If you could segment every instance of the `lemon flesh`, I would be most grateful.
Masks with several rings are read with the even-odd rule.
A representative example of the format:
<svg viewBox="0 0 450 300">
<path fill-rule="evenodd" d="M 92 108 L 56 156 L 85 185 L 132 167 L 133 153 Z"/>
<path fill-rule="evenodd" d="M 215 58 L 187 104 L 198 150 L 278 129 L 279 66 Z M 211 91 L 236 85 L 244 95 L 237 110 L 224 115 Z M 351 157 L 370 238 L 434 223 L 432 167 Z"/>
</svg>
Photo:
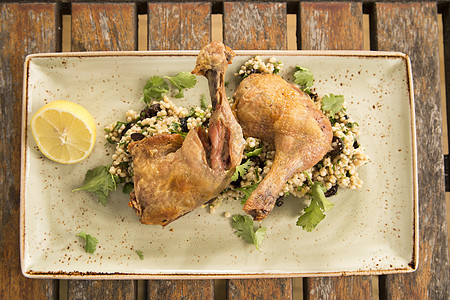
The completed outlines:
<svg viewBox="0 0 450 300">
<path fill-rule="evenodd" d="M 59 163 L 68 164 L 78 163 L 88 157 L 94 147 L 96 136 L 96 129 L 95 122 L 91 114 L 83 107 L 73 102 L 62 100 L 58 100 L 49 103 L 40 108 L 32 118 L 30 123 L 32 134 L 42 154 L 48 158 Z"/>
</svg>

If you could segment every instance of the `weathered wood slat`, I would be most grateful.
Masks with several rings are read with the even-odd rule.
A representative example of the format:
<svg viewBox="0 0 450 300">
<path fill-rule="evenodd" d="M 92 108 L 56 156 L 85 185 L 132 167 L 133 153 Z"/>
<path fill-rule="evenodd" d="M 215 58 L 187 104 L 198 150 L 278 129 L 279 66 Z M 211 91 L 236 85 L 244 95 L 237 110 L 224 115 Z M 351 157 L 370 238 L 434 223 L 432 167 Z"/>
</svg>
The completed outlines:
<svg viewBox="0 0 450 300">
<path fill-rule="evenodd" d="M 390 299 L 449 299 L 449 265 L 443 164 L 442 135 L 442 127 L 439 82 L 438 29 L 437 8 L 435 3 L 422 3 L 406 4 L 390 3 L 382 4 L 378 3 L 375 7 L 372 29 L 376 31 L 375 38 L 372 43 L 378 50 L 402 51 L 410 56 L 413 72 L 416 121 L 418 156 L 419 208 L 419 230 L 420 234 L 419 267 L 415 273 L 384 276 L 380 278 L 380 293 Z"/>
<path fill-rule="evenodd" d="M 74 3 L 72 6 L 72 51 L 102 51 L 107 50 L 118 51 L 137 50 L 137 14 L 135 4 L 100 4 Z"/>
<path fill-rule="evenodd" d="M 211 37 L 211 5 L 208 3 L 150 3 L 148 6 L 148 18 L 149 22 L 148 39 L 148 46 L 149 50 L 185 50 L 200 49 L 210 41 Z"/>
<path fill-rule="evenodd" d="M 72 51 L 101 51 L 112 50 L 117 51 L 137 49 L 137 29 L 136 20 L 137 20 L 135 4 L 102 4 L 74 3 L 72 6 Z M 127 281 L 115 280 L 108 281 L 90 280 L 70 280 L 68 283 L 68 299 L 136 299 L 136 281 L 131 280 Z"/>
<path fill-rule="evenodd" d="M 287 48 L 287 18 L 286 3 L 248 3 L 224 2 L 223 22 L 225 30 L 223 40 L 226 45 L 235 49 L 258 49 L 283 50 Z"/>
<path fill-rule="evenodd" d="M 278 50 L 287 48 L 287 20 L 286 3 L 259 3 L 255 4 L 227 2 L 224 5 L 223 22 L 224 26 L 223 39 L 225 44 L 233 49 L 267 49 Z M 279 279 L 257 279 L 227 280 L 227 289 L 228 299 L 292 299 L 292 278 L 281 278 Z"/>
<path fill-rule="evenodd" d="M 302 49 L 315 50 L 359 50 L 363 49 L 363 32 L 362 28 L 363 14 L 361 3 L 307 3 L 300 3 L 300 10 L 299 14 L 300 18 L 298 34 L 299 32 L 298 40 Z"/>
<path fill-rule="evenodd" d="M 31 295 L 36 299 L 56 299 L 58 295 L 58 280 L 34 280 L 25 278 L 22 274 L 20 267 L 19 246 L 20 166 L 21 126 L 23 67 L 24 58 L 27 54 L 41 52 L 52 52 L 58 50 L 57 27 L 57 4 L 0 4 L 0 118 L 1 122 L 0 131 L 0 251 L 0 299 L 28 299 Z"/>
<path fill-rule="evenodd" d="M 278 278 L 274 279 L 249 279 L 233 280 L 229 280 L 228 285 L 227 291 L 228 295 L 228 299 L 265 299 L 269 300 L 280 299 L 292 299 L 292 280 L 284 278 Z"/>
<path fill-rule="evenodd" d="M 208 3 L 149 3 L 148 8 L 148 46 L 149 50 L 189 50 L 200 49 L 210 41 L 211 37 L 211 5 Z M 214 280 L 151 280 L 147 282 L 147 299 L 214 299 Z"/>
<path fill-rule="evenodd" d="M 302 49 L 313 50 L 359 50 L 363 49 L 363 28 L 362 24 L 363 16 L 362 7 L 361 3 L 300 3 L 300 19 L 298 33 L 300 33 L 298 39 Z M 304 294 L 307 299 L 322 299 L 327 296 L 330 299 L 342 299 L 346 298 L 357 299 L 370 299 L 372 294 L 371 289 L 371 276 L 353 276 L 349 277 L 336 277 L 308 278 L 304 280 Z"/>
<path fill-rule="evenodd" d="M 149 280 L 147 287 L 147 299 L 152 300 L 161 300 L 182 299 L 203 300 L 214 299 L 214 280 Z"/>
</svg>

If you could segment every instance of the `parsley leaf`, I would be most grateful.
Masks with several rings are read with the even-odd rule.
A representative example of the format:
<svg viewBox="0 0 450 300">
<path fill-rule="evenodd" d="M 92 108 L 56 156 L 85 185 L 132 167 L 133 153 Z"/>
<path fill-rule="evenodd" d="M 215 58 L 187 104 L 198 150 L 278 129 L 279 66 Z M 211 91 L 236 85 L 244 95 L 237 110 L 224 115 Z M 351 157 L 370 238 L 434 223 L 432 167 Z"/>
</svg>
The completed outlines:
<svg viewBox="0 0 450 300">
<path fill-rule="evenodd" d="M 232 228 L 236 229 L 235 234 L 239 237 L 243 238 L 247 242 L 255 245 L 256 249 L 258 249 L 265 237 L 266 229 L 265 227 L 258 228 L 255 232 L 254 228 L 253 221 L 249 216 L 245 215 L 241 215 L 235 214 L 232 218 Z"/>
<path fill-rule="evenodd" d="M 168 79 L 179 91 L 175 96 L 175 98 L 183 98 L 184 96 L 183 89 L 190 88 L 194 87 L 196 83 L 196 76 L 188 72 L 181 72 L 174 76 L 175 77 L 163 76 Z"/>
<path fill-rule="evenodd" d="M 246 162 L 237 166 L 235 171 L 231 179 L 232 182 L 237 180 L 239 177 L 243 177 L 248 171 L 251 165 L 251 161 L 249 160 L 246 161 Z"/>
<path fill-rule="evenodd" d="M 295 78 L 294 82 L 298 85 L 299 85 L 300 89 L 304 90 L 312 86 L 314 81 L 312 72 L 308 69 L 302 67 L 296 66 L 296 71 L 294 74 L 294 78 Z"/>
<path fill-rule="evenodd" d="M 85 176 L 84 184 L 82 187 L 72 190 L 72 192 L 80 190 L 85 190 L 93 193 L 97 195 L 98 202 L 102 203 L 103 206 L 106 206 L 106 202 L 109 192 L 116 190 L 116 182 L 111 174 L 107 166 L 99 166 L 93 169 L 88 170 Z"/>
<path fill-rule="evenodd" d="M 250 185 L 242 187 L 241 187 L 235 189 L 238 190 L 244 193 L 245 195 L 241 200 L 241 204 L 244 205 L 249 198 L 252 193 L 258 186 L 260 182 L 257 182 L 257 183 Z"/>
<path fill-rule="evenodd" d="M 96 249 L 96 245 L 98 244 L 98 240 L 94 237 L 82 231 L 77 235 L 85 240 L 85 251 L 88 253 L 94 253 L 94 252 Z"/>
<path fill-rule="evenodd" d="M 299 217 L 296 223 L 297 226 L 301 226 L 305 230 L 311 232 L 325 217 L 324 212 L 330 211 L 334 205 L 334 204 L 327 200 L 324 194 L 326 190 L 324 186 L 319 182 L 315 181 L 311 188 L 311 202 L 309 206 L 305 207 L 304 214 Z"/>
<path fill-rule="evenodd" d="M 345 101 L 343 95 L 335 95 L 331 93 L 330 95 L 327 95 L 322 98 L 322 109 L 331 113 L 332 117 L 342 109 L 344 101 Z"/>
<path fill-rule="evenodd" d="M 140 260 L 144 260 L 144 256 L 141 250 L 136 250 L 137 255 L 139 256 Z"/>
<path fill-rule="evenodd" d="M 144 87 L 143 92 L 144 96 L 143 99 L 144 103 L 149 104 L 154 100 L 158 101 L 163 99 L 163 94 L 165 94 L 169 92 L 169 87 L 167 82 L 162 78 L 158 76 L 154 76 L 149 79 Z"/>
</svg>

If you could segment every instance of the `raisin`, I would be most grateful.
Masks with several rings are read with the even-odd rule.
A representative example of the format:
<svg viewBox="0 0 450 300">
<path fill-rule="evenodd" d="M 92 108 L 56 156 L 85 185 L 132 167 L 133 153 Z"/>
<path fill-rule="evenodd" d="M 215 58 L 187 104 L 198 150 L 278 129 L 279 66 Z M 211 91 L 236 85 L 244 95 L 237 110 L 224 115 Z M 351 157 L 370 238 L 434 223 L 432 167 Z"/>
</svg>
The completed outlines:
<svg viewBox="0 0 450 300">
<path fill-rule="evenodd" d="M 324 193 L 325 197 L 330 197 L 336 194 L 338 190 L 338 185 L 335 185 L 333 186 L 328 190 Z"/>
<path fill-rule="evenodd" d="M 344 148 L 344 146 L 343 142 L 339 137 L 333 136 L 332 143 L 333 149 L 326 154 L 333 158 L 340 154 Z"/>
<path fill-rule="evenodd" d="M 186 118 L 180 118 L 180 123 L 181 131 L 183 132 L 187 132 L 189 131 L 187 126 L 187 122 Z"/>
<path fill-rule="evenodd" d="M 161 108 L 159 103 L 156 103 L 142 110 L 140 114 L 143 119 L 148 118 L 150 118 L 156 116 L 159 111 L 161 111 Z"/>
<path fill-rule="evenodd" d="M 277 207 L 281 207 L 284 203 L 284 196 L 279 196 L 276 200 L 275 204 Z"/>
<path fill-rule="evenodd" d="M 141 133 L 132 133 L 131 136 L 130 136 L 133 141 L 138 141 L 144 139 L 142 138 L 146 138 L 144 137 L 146 136 Z"/>
</svg>

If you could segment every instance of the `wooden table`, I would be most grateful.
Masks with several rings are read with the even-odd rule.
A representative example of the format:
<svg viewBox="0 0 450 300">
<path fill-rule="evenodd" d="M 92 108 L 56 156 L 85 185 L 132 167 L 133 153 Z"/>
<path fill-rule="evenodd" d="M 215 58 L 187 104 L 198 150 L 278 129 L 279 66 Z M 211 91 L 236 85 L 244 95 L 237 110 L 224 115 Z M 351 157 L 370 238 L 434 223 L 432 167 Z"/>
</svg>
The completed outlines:
<svg viewBox="0 0 450 300">
<path fill-rule="evenodd" d="M 58 280 L 34 280 L 25 278 L 20 272 L 19 249 L 19 191 L 23 60 L 28 53 L 55 52 L 62 50 L 61 25 L 62 14 L 72 14 L 72 51 L 123 50 L 137 50 L 137 14 L 148 14 L 148 50 L 198 49 L 211 40 L 211 14 L 217 13 L 223 14 L 223 42 L 234 49 L 287 49 L 287 13 L 297 14 L 297 49 L 363 49 L 363 12 L 370 15 L 370 47 L 374 50 L 392 50 L 406 52 L 411 58 L 414 78 L 418 152 L 420 233 L 420 263 L 417 271 L 409 274 L 379 276 L 379 289 L 381 298 L 404 299 L 449 299 L 449 266 L 445 196 L 440 89 L 438 39 L 438 12 L 443 15 L 447 98 L 447 104 L 450 100 L 450 1 L 392 3 L 391 1 L 367 2 L 356 1 L 327 3 L 318 1 L 258 2 L 134 2 L 109 0 L 109 3 L 67 2 L 45 1 L 45 3 L 0 3 L 0 118 L 1 122 L 0 135 L 0 299 L 35 299 L 60 297 Z M 303 278 L 303 296 L 312 299 L 371 299 L 373 276 L 350 276 L 344 277 Z M 291 278 L 265 279 L 227 280 L 226 294 L 233 299 L 292 299 L 293 282 Z M 152 299 L 214 299 L 214 280 L 148 280 L 146 284 L 146 297 Z M 71 280 L 67 282 L 69 299 L 135 299 L 138 281 L 105 281 Z"/>
</svg>

